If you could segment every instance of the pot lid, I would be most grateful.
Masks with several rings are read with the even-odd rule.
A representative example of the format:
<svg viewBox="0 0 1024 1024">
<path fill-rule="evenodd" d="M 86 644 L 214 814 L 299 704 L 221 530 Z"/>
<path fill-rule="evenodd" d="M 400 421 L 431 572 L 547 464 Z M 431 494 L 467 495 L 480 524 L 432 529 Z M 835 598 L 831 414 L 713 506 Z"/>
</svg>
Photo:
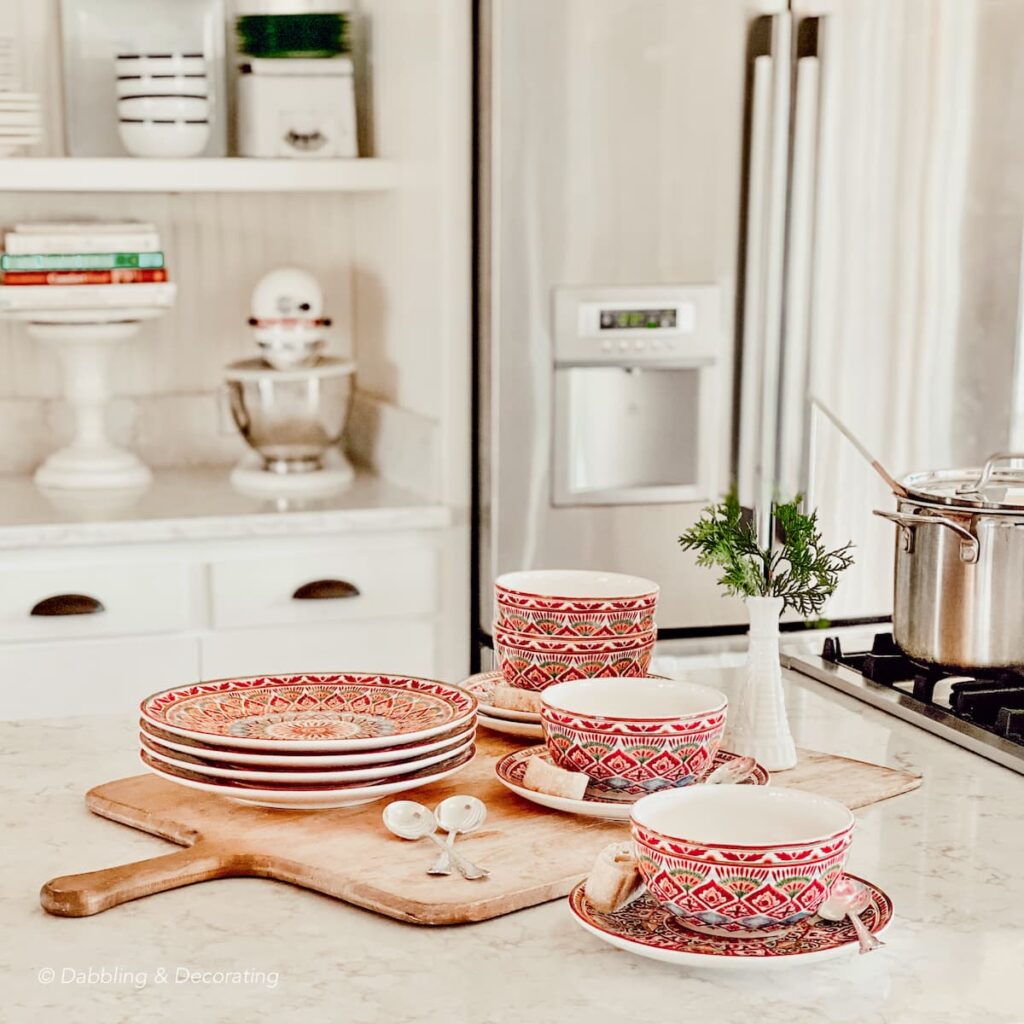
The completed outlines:
<svg viewBox="0 0 1024 1024">
<path fill-rule="evenodd" d="M 902 482 L 911 496 L 929 503 L 955 507 L 1007 512 L 1024 512 L 1024 454 L 1000 453 L 990 457 L 983 467 L 920 472 L 905 477 Z"/>
</svg>

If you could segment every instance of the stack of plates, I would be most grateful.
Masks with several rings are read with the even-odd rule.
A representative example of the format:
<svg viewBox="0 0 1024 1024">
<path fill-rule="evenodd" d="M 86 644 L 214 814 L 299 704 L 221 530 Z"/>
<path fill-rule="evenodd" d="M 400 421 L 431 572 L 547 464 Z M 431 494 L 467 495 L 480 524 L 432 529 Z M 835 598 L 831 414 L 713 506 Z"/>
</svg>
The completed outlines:
<svg viewBox="0 0 1024 1024">
<path fill-rule="evenodd" d="M 505 682 L 502 671 L 493 671 L 474 675 L 459 684 L 476 699 L 479 705 L 478 721 L 481 725 L 500 733 L 527 738 L 544 739 L 540 712 L 520 711 L 501 708 L 492 703 L 494 687 Z"/>
<path fill-rule="evenodd" d="M 218 680 L 160 692 L 141 702 L 140 757 L 148 769 L 164 779 L 188 787 L 263 806 L 312 809 L 358 805 L 448 778 L 469 763 L 474 755 L 476 700 L 459 688 L 431 680 L 380 674 L 301 675 Z"/>
</svg>

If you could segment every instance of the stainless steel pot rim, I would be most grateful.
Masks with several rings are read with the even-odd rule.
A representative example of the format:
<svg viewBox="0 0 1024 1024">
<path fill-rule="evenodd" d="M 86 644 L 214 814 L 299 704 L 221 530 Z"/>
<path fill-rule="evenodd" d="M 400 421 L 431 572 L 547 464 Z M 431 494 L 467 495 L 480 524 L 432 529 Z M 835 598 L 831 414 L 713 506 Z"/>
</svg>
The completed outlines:
<svg viewBox="0 0 1024 1024">
<path fill-rule="evenodd" d="M 1024 469 L 995 469 L 998 460 L 1005 460 L 1009 456 L 993 456 L 984 467 L 922 471 L 905 476 L 902 482 L 910 498 L 926 506 L 947 510 L 961 510 L 967 513 L 982 512 L 1012 515 L 1024 514 Z"/>
</svg>

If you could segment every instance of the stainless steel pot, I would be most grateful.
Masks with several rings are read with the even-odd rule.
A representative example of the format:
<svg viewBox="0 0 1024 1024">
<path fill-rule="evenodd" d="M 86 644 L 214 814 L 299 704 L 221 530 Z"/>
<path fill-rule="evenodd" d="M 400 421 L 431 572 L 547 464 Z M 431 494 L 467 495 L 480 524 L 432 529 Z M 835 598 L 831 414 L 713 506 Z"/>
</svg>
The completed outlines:
<svg viewBox="0 0 1024 1024">
<path fill-rule="evenodd" d="M 895 561 L 894 640 L 913 660 L 972 671 L 1007 668 L 1024 669 L 1024 470 L 998 467 L 1005 462 L 1024 460 L 1024 455 L 1002 453 L 992 456 L 981 470 L 958 470 L 913 474 L 902 481 L 908 496 L 898 498 L 897 512 L 875 511 L 898 526 Z"/>
</svg>

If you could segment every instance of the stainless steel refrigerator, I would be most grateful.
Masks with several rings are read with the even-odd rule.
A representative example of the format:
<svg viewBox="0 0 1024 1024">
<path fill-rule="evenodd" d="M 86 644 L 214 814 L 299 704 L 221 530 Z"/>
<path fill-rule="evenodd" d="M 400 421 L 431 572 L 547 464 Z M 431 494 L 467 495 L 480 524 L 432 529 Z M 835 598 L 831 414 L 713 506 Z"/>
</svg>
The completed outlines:
<svg viewBox="0 0 1024 1024">
<path fill-rule="evenodd" d="M 811 414 L 807 395 L 817 393 L 895 472 L 977 462 L 1024 439 L 1018 319 L 1024 144 L 1003 137 L 1020 116 L 1013 68 L 1024 41 L 1024 14 L 999 0 L 762 0 L 483 0 L 477 12 L 478 79 L 477 625 L 485 638 L 492 620 L 490 585 L 498 572 L 531 567 L 591 567 L 649 575 L 663 586 L 658 622 L 664 635 L 731 631 L 746 622 L 741 603 L 720 596 L 713 574 L 697 567 L 675 542 L 704 506 L 736 483 L 743 503 L 764 510 L 773 494 L 804 493 L 820 515 L 826 542 L 855 541 L 857 561 L 825 612 L 834 620 L 884 616 L 891 611 L 892 527 L 870 514 L 892 501 L 873 473 L 827 421 Z"/>
</svg>

